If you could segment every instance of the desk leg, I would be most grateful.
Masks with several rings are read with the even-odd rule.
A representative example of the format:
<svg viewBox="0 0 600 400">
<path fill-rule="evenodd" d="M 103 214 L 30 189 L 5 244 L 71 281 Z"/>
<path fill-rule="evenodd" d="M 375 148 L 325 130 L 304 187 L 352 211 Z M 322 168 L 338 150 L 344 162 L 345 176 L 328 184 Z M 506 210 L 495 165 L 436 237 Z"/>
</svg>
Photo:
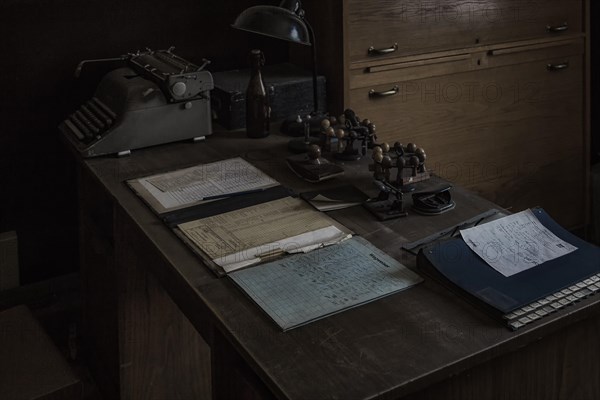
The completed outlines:
<svg viewBox="0 0 600 400">
<path fill-rule="evenodd" d="M 121 398 L 132 399 L 173 399 L 190 400 L 210 398 L 210 349 L 193 326 L 179 309 L 154 275 L 147 270 L 147 266 L 160 261 L 128 225 L 121 222 L 126 220 L 116 210 L 115 247 L 120 304 L 119 319 L 120 332 L 121 384 Z"/>
<path fill-rule="evenodd" d="M 117 205 L 101 191 L 93 179 L 80 179 L 81 227 L 81 258 L 84 289 L 84 331 L 88 360 L 92 374 L 106 399 L 173 400 L 209 399 L 211 395 L 210 378 L 210 349 L 147 267 L 160 260 L 145 243 Z"/>
<path fill-rule="evenodd" d="M 79 168 L 79 240 L 80 260 L 83 294 L 83 353 L 91 373 L 98 387 L 106 399 L 120 399 L 119 347 L 118 304 L 117 278 L 114 257 L 113 216 L 113 205 L 89 179 L 85 179 L 84 172 Z"/>
<path fill-rule="evenodd" d="M 212 352 L 212 378 L 213 400 L 231 399 L 242 400 L 270 400 L 275 398 L 271 393 L 266 386 L 256 375 L 233 348 L 231 344 L 217 331 L 214 331 L 211 348 Z"/>
</svg>

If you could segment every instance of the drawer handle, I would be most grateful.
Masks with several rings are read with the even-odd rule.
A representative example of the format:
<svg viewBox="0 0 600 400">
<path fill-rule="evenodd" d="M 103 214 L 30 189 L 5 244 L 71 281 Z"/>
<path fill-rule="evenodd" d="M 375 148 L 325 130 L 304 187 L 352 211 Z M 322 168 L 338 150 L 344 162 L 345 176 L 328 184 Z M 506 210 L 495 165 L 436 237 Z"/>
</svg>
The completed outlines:
<svg viewBox="0 0 600 400">
<path fill-rule="evenodd" d="M 369 97 L 384 97 L 396 95 L 399 91 L 399 87 L 396 85 L 391 89 L 386 91 L 380 92 L 376 91 L 373 89 L 370 90 L 368 94 L 369 94 Z"/>
<path fill-rule="evenodd" d="M 547 64 L 547 70 L 550 71 L 558 71 L 566 69 L 569 67 L 569 62 L 563 62 L 565 63 L 553 64 Z"/>
<path fill-rule="evenodd" d="M 371 45 L 368 49 L 368 54 L 371 55 L 382 55 L 392 53 L 398 50 L 398 43 L 395 43 L 394 45 L 388 48 L 381 49 L 377 49 L 372 46 Z"/>
<path fill-rule="evenodd" d="M 555 26 L 548 25 L 546 26 L 546 30 L 551 33 L 557 33 L 564 32 L 568 30 L 568 24 L 569 23 L 565 22 L 561 25 Z"/>
</svg>

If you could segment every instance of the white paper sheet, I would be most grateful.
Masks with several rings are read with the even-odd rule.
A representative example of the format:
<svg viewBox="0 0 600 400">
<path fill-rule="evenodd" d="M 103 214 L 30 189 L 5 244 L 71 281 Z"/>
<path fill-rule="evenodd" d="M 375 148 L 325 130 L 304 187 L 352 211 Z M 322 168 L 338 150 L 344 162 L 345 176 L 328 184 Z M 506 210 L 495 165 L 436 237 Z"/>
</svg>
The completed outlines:
<svg viewBox="0 0 600 400">
<path fill-rule="evenodd" d="M 491 266 L 506 277 L 522 272 L 545 262 L 567 254 L 578 248 L 560 239 L 540 223 L 531 210 L 526 210 L 494 221 L 461 231 L 462 236 L 468 246 Z"/>
<path fill-rule="evenodd" d="M 318 248 L 341 242 L 342 241 L 351 237 L 352 235 L 341 231 L 336 226 L 328 226 L 328 227 L 294 236 L 251 248 L 213 260 L 216 264 L 222 267 L 226 273 L 261 262 L 266 257 L 277 254 L 286 253 L 290 254 L 301 253 L 306 253 Z"/>
<path fill-rule="evenodd" d="M 344 240 L 349 234 L 343 227 L 325 214 L 316 211 L 300 198 L 285 197 L 276 200 L 232 211 L 179 224 L 180 231 L 213 261 L 227 272 L 260 262 L 277 254 L 309 251 L 313 249 Z"/>
<path fill-rule="evenodd" d="M 276 186 L 277 182 L 242 158 L 234 158 L 213 163 L 205 164 L 168 173 L 161 174 L 139 179 L 140 184 L 166 209 L 170 209 L 192 204 L 204 200 L 208 197 L 218 196 L 261 189 Z"/>
</svg>

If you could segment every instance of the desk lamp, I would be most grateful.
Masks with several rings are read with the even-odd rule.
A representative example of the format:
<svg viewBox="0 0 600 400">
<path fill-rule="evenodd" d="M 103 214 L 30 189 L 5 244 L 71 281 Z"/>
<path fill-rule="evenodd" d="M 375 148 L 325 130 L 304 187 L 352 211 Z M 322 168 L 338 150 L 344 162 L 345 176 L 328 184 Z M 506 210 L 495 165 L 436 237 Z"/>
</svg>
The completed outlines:
<svg viewBox="0 0 600 400">
<path fill-rule="evenodd" d="M 305 45 L 311 46 L 312 54 L 313 111 L 310 115 L 311 132 L 320 130 L 320 121 L 326 116 L 319 112 L 317 83 L 316 52 L 314 34 L 311 26 L 305 18 L 300 0 L 282 0 L 279 6 L 260 5 L 251 7 L 243 11 L 236 19 L 232 26 L 234 28 L 284 40 Z M 281 128 L 282 132 L 295 136 L 300 136 L 304 134 L 304 124 L 296 120 L 296 116 L 284 122 Z"/>
</svg>

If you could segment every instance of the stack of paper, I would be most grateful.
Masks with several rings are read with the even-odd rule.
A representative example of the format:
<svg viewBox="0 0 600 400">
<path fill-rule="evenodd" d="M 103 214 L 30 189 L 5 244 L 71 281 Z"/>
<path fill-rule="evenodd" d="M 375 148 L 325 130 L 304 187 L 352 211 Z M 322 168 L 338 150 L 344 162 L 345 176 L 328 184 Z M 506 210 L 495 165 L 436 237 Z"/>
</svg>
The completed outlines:
<svg viewBox="0 0 600 400">
<path fill-rule="evenodd" d="M 301 197 L 310 203 L 315 208 L 320 211 L 329 211 L 341 209 L 359 205 L 368 199 L 368 196 L 352 185 L 346 185 L 327 189 L 302 193 Z"/>
</svg>

